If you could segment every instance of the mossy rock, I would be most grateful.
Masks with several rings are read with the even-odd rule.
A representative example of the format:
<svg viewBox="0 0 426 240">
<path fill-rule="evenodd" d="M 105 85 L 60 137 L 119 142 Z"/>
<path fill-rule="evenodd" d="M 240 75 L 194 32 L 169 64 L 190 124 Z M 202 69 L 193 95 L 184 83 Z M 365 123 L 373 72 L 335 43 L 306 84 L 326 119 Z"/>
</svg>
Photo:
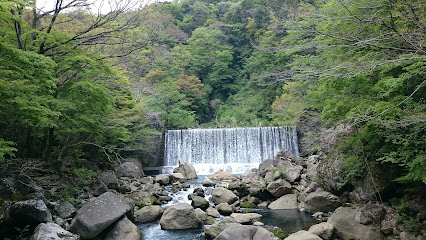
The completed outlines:
<svg viewBox="0 0 426 240">
<path fill-rule="evenodd" d="M 274 236 L 280 239 L 282 239 L 286 238 L 286 234 L 283 231 L 283 230 L 278 227 L 273 227 L 275 228 L 266 229 L 269 231 L 274 234 Z"/>
<path fill-rule="evenodd" d="M 147 206 L 154 205 L 161 205 L 161 204 L 156 197 L 152 196 L 148 197 L 147 197 L 139 199 L 136 202 L 135 200 L 135 205 L 139 207 L 140 208 Z"/>
<path fill-rule="evenodd" d="M 240 203 L 240 207 L 243 208 L 256 208 L 256 204 L 255 204 L 252 202 L 242 202 L 244 203 Z"/>
</svg>

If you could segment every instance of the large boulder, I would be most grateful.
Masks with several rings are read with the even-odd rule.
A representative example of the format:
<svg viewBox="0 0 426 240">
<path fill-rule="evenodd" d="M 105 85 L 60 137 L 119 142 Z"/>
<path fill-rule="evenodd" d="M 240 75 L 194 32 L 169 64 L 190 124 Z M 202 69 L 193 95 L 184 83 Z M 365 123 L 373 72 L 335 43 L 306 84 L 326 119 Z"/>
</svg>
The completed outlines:
<svg viewBox="0 0 426 240">
<path fill-rule="evenodd" d="M 371 173 L 366 176 L 355 184 L 354 189 L 350 194 L 351 200 L 356 203 L 363 203 L 371 201 L 377 201 L 380 199 L 379 196 L 385 197 L 389 195 L 394 193 L 393 180 L 390 175 L 385 172 L 386 171 L 377 167 L 371 167 L 370 169 Z"/>
<path fill-rule="evenodd" d="M 215 185 L 215 184 L 210 178 L 206 177 L 204 177 L 204 179 L 202 181 L 202 185 L 206 187 L 211 187 Z"/>
<path fill-rule="evenodd" d="M 160 219 L 160 218 L 164 211 L 160 206 L 156 205 L 152 205 L 150 206 L 146 206 L 142 208 L 135 212 L 135 221 L 141 223 L 152 222 L 156 220 Z"/>
<path fill-rule="evenodd" d="M 297 209 L 298 207 L 298 203 L 297 196 L 294 194 L 289 194 L 281 196 L 279 199 L 278 199 L 270 203 L 268 206 L 269 209 Z"/>
<path fill-rule="evenodd" d="M 160 220 L 160 224 L 162 229 L 191 229 L 200 227 L 201 223 L 197 218 L 194 209 L 190 204 L 186 203 L 179 203 L 169 207 L 169 208 L 165 210 Z"/>
<path fill-rule="evenodd" d="M 284 173 L 288 182 L 293 183 L 299 179 L 301 175 L 301 173 L 303 169 L 303 167 L 299 165 L 295 165 L 297 166 L 286 166 L 285 169 Z"/>
<path fill-rule="evenodd" d="M 193 165 L 182 160 L 179 160 L 179 166 L 172 171 L 175 173 L 180 173 L 187 179 L 195 179 L 198 177 L 196 173 L 196 171 Z"/>
<path fill-rule="evenodd" d="M 357 222 L 365 225 L 372 224 L 380 224 L 381 222 L 384 218 L 386 214 L 386 212 L 382 205 L 378 204 L 367 204 L 357 209 L 355 220 Z"/>
<path fill-rule="evenodd" d="M 35 229 L 33 234 L 31 238 L 31 240 L 79 240 L 80 238 L 81 237 L 68 231 L 64 229 L 56 223 L 49 222 L 47 223 L 40 223 Z"/>
<path fill-rule="evenodd" d="M 72 218 L 76 214 L 76 210 L 74 206 L 68 202 L 64 202 L 54 206 L 54 210 L 57 216 L 58 216 L 63 219 Z"/>
<path fill-rule="evenodd" d="M 231 191 L 225 188 L 221 187 L 217 187 L 213 190 L 212 195 L 212 199 L 215 204 L 226 203 L 231 204 L 238 200 L 238 197 Z"/>
<path fill-rule="evenodd" d="M 346 182 L 343 178 L 344 174 L 344 167 L 343 163 L 344 159 L 343 154 L 337 151 L 329 153 L 326 158 L 319 162 L 317 169 L 317 175 L 320 180 L 321 178 L 322 185 L 325 189 L 334 193 L 338 193 L 342 191 L 346 186 Z"/>
<path fill-rule="evenodd" d="M 322 222 L 322 223 L 317 224 L 310 227 L 308 231 L 320 237 L 325 240 L 329 240 L 333 236 L 334 230 L 334 226 L 330 223 L 326 222 Z"/>
<path fill-rule="evenodd" d="M 143 172 L 139 168 L 135 163 L 130 162 L 126 162 L 121 164 L 115 169 L 115 171 L 118 177 L 125 177 L 134 178 L 144 176 Z"/>
<path fill-rule="evenodd" d="M 274 197 L 280 197 L 285 194 L 287 194 L 291 192 L 291 184 L 288 182 L 282 179 L 278 179 L 278 180 L 271 182 L 267 185 L 267 191 L 271 193 Z"/>
<path fill-rule="evenodd" d="M 305 230 L 301 230 L 297 232 L 292 234 L 285 238 L 285 240 L 322 240 L 322 238 L 312 233 Z"/>
<path fill-rule="evenodd" d="M 269 160 L 264 160 L 263 162 L 259 164 L 259 174 L 261 177 L 265 177 L 267 172 L 273 167 L 273 160 L 271 159 L 267 159 Z"/>
<path fill-rule="evenodd" d="M 219 170 L 212 174 L 210 178 L 214 180 L 238 180 L 238 178 L 234 175 L 231 173 L 225 171 L 221 169 L 219 169 Z"/>
<path fill-rule="evenodd" d="M 191 205 L 195 208 L 202 208 L 200 209 L 205 210 L 210 206 L 208 201 L 204 198 L 199 196 L 193 196 L 192 199 Z"/>
<path fill-rule="evenodd" d="M 319 212 L 331 212 L 338 207 L 342 205 L 339 198 L 331 193 L 326 191 L 322 191 L 321 189 L 317 189 L 317 191 L 309 193 L 306 197 L 305 200 L 305 207 L 307 211 L 312 213 Z"/>
<path fill-rule="evenodd" d="M 107 187 L 107 188 L 112 189 L 117 189 L 119 186 L 119 182 L 117 178 L 115 173 L 112 171 L 103 171 L 98 177 L 100 181 L 104 183 Z"/>
<path fill-rule="evenodd" d="M 168 185 L 170 183 L 170 179 L 168 175 L 164 174 L 160 174 L 156 176 L 155 179 L 156 182 L 162 185 Z"/>
<path fill-rule="evenodd" d="M 201 221 L 201 222 L 206 220 L 208 215 L 206 215 L 208 214 L 201 209 L 200 208 L 196 208 L 195 211 L 196 216 L 199 221 Z"/>
<path fill-rule="evenodd" d="M 125 216 L 122 219 L 118 220 L 106 234 L 104 238 L 104 240 L 139 240 L 141 237 L 141 232 L 137 226 L 133 223 Z"/>
<path fill-rule="evenodd" d="M 78 210 L 76 215 L 71 224 L 70 230 L 75 233 L 79 235 L 84 239 L 88 239 L 96 237 L 100 233 L 115 222 L 117 220 L 127 213 L 131 211 L 131 208 L 128 202 L 123 198 L 118 196 L 110 192 L 108 192 L 103 194 L 95 199 L 86 203 Z"/>
<path fill-rule="evenodd" d="M 169 175 L 170 183 L 180 182 L 184 182 L 186 179 L 184 175 L 180 173 L 173 173 Z"/>
<path fill-rule="evenodd" d="M 11 207 L 10 210 L 10 218 L 16 220 L 21 225 L 31 225 L 35 226 L 40 223 L 51 222 L 52 220 L 52 216 L 44 201 L 40 200 L 33 199 L 29 200 L 15 202 Z"/>
<path fill-rule="evenodd" d="M 221 203 L 217 205 L 216 208 L 220 214 L 225 215 L 223 216 L 228 216 L 232 214 L 233 213 L 233 209 L 232 206 L 227 203 Z"/>
<path fill-rule="evenodd" d="M 329 217 L 328 222 L 334 225 L 336 235 L 343 240 L 350 240 L 354 239 L 361 240 L 372 240 L 370 239 L 380 240 L 384 238 L 380 230 L 380 227 L 375 225 L 364 225 L 356 222 L 355 219 L 356 213 L 356 209 L 348 207 L 340 207 L 335 210 L 333 214 Z"/>
<path fill-rule="evenodd" d="M 213 208 L 214 207 L 210 207 L 206 209 L 206 214 L 209 216 L 216 218 L 220 217 L 220 214 L 217 209 Z"/>
<path fill-rule="evenodd" d="M 210 239 L 216 238 L 222 231 L 232 224 L 235 224 L 240 225 L 231 217 L 226 217 L 221 221 L 217 222 L 211 225 L 204 225 L 204 232 L 207 238 Z"/>
<path fill-rule="evenodd" d="M 273 235 L 274 234 L 265 229 L 261 227 L 253 226 L 238 225 L 232 224 L 221 232 L 215 239 L 216 240 L 278 240 L 278 238 Z"/>
<path fill-rule="evenodd" d="M 236 222 L 242 224 L 250 224 L 252 223 L 254 219 L 258 219 L 262 217 L 263 216 L 257 213 L 232 213 L 230 216 L 235 219 Z"/>
</svg>

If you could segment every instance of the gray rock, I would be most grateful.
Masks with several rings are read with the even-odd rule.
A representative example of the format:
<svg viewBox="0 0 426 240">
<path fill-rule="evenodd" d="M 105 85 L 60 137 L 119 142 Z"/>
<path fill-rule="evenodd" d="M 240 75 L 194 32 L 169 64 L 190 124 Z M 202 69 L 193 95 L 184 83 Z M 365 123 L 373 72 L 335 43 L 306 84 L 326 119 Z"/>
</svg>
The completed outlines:
<svg viewBox="0 0 426 240">
<path fill-rule="evenodd" d="M 379 199 L 376 193 L 380 193 L 382 196 L 388 194 L 386 193 L 391 192 L 395 189 L 392 189 L 392 183 L 393 181 L 389 175 L 390 174 L 385 174 L 385 172 L 377 167 L 371 167 L 370 169 L 372 174 L 367 174 L 367 176 L 360 180 L 355 184 L 354 189 L 350 194 L 350 198 L 353 202 L 358 203 L 363 203 L 371 201 L 378 201 Z"/>
<path fill-rule="evenodd" d="M 259 165 L 259 175 L 265 178 L 266 174 L 273 166 L 273 161 L 272 159 L 269 159 L 265 160 L 261 163 Z"/>
<path fill-rule="evenodd" d="M 335 210 L 333 214 L 329 217 L 328 222 L 334 225 L 336 235 L 343 240 L 350 240 L 354 239 L 361 240 L 372 240 L 370 239 L 380 240 L 384 238 L 378 226 L 369 226 L 358 223 L 355 220 L 356 210 L 349 207 L 340 207 Z"/>
<path fill-rule="evenodd" d="M 232 224 L 221 232 L 215 239 L 216 240 L 278 240 L 278 238 L 273 235 L 274 234 L 265 229 L 261 227 L 254 226 L 250 226 L 238 225 Z"/>
<path fill-rule="evenodd" d="M 137 165 L 131 162 L 127 162 L 120 164 L 115 170 L 118 177 L 123 177 L 134 178 L 143 176 L 143 174 Z"/>
<path fill-rule="evenodd" d="M 228 216 L 232 214 L 233 213 L 233 209 L 232 206 L 227 203 L 221 203 L 217 205 L 216 208 L 220 214 L 225 215 L 223 216 Z"/>
<path fill-rule="evenodd" d="M 199 221 L 201 221 L 201 222 L 206 220 L 208 215 L 206 215 L 208 214 L 201 209 L 200 208 L 196 208 L 195 211 L 196 216 Z"/>
<path fill-rule="evenodd" d="M 98 176 L 99 180 L 103 182 L 107 187 L 107 188 L 112 189 L 117 189 L 119 186 L 119 182 L 114 172 L 112 171 L 104 171 Z"/>
<path fill-rule="evenodd" d="M 290 235 L 283 240 L 323 240 L 320 237 L 312 233 L 305 230 L 301 230 L 297 232 Z"/>
<path fill-rule="evenodd" d="M 160 174 L 156 176 L 155 179 L 156 182 L 162 185 L 168 185 L 170 182 L 169 176 L 164 174 Z"/>
<path fill-rule="evenodd" d="M 211 225 L 205 225 L 204 228 L 204 232 L 207 238 L 210 239 L 216 238 L 221 232 L 229 226 L 233 224 L 239 225 L 233 218 L 229 217 L 225 217 L 222 221 L 217 222 Z"/>
<path fill-rule="evenodd" d="M 386 214 L 386 212 L 382 205 L 376 204 L 367 204 L 357 209 L 355 220 L 357 222 L 366 225 L 373 223 L 374 224 L 380 224 Z"/>
<path fill-rule="evenodd" d="M 68 202 L 64 202 L 57 205 L 55 205 L 54 210 L 56 214 L 57 215 L 61 218 L 63 219 L 72 218 L 76 214 L 76 210 L 74 206 Z"/>
<path fill-rule="evenodd" d="M 318 212 L 329 212 L 334 211 L 337 207 L 341 206 L 341 204 L 340 199 L 336 196 L 329 192 L 323 191 L 320 190 L 322 189 L 318 189 L 317 191 L 309 193 L 306 197 L 305 200 L 305 207 L 307 211 L 311 213 Z"/>
<path fill-rule="evenodd" d="M 282 179 L 278 179 L 278 180 L 271 182 L 267 185 L 267 191 L 271 193 L 274 197 L 280 197 L 283 195 L 291 192 L 291 184 L 286 181 Z"/>
<path fill-rule="evenodd" d="M 195 169 L 193 165 L 182 160 L 179 160 L 179 166 L 172 171 L 175 173 L 180 173 L 187 179 L 193 179 L 197 178 L 197 175 Z"/>
<path fill-rule="evenodd" d="M 106 234 L 104 238 L 104 240 L 139 240 L 142 236 L 141 232 L 137 226 L 133 223 L 125 216 L 124 217 L 117 221 L 112 227 Z"/>
<path fill-rule="evenodd" d="M 202 185 L 206 187 L 210 187 L 215 185 L 215 184 L 210 178 L 206 177 L 205 176 L 202 182 Z"/>
<path fill-rule="evenodd" d="M 173 205 L 166 209 L 162 216 L 160 220 L 160 224 L 162 229 L 185 229 L 200 228 L 201 222 L 197 218 L 194 210 L 190 204 L 184 203 L 180 203 Z"/>
<path fill-rule="evenodd" d="M 325 240 L 329 240 L 333 236 L 334 230 L 334 226 L 330 223 L 326 222 L 322 222 L 322 223 L 317 224 L 310 227 L 308 231 L 320 237 Z"/>
<path fill-rule="evenodd" d="M 220 217 L 220 213 L 217 211 L 218 210 L 212 207 L 210 207 L 206 209 L 206 212 L 208 216 L 212 216 L 212 217 L 216 218 Z"/>
<path fill-rule="evenodd" d="M 342 176 L 344 176 L 343 171 L 343 164 L 344 158 L 342 154 L 337 151 L 329 153 L 326 158 L 319 162 L 317 169 L 317 174 L 326 190 L 333 192 L 340 192 L 346 185 L 344 180 Z"/>
<path fill-rule="evenodd" d="M 140 223 L 144 223 L 156 221 L 156 220 L 160 219 L 160 218 L 164 211 L 160 206 L 156 205 L 152 205 L 150 206 L 146 206 L 142 208 L 135 212 L 135 221 Z"/>
<path fill-rule="evenodd" d="M 16 219 L 27 224 L 32 225 L 38 225 L 39 223 L 52 222 L 52 216 L 44 201 L 32 199 L 33 200 L 28 200 L 16 202 L 11 206 L 10 211 L 10 219 Z"/>
<path fill-rule="evenodd" d="M 217 187 L 213 190 L 212 195 L 212 199 L 214 203 L 218 204 L 222 203 L 226 203 L 231 204 L 238 200 L 238 197 L 231 191 L 225 188 L 221 187 Z"/>
<path fill-rule="evenodd" d="M 197 196 L 193 196 L 192 198 L 191 205 L 192 206 L 195 208 L 202 208 L 200 209 L 205 210 L 210 206 L 208 201 L 205 198 Z"/>
<path fill-rule="evenodd" d="M 47 223 L 40 223 L 35 229 L 33 234 L 31 238 L 31 240 L 80 240 L 80 236 L 79 236 L 68 231 L 64 229 L 56 223 L 49 222 Z"/>
<path fill-rule="evenodd" d="M 95 181 L 91 183 L 90 187 L 92 190 L 93 196 L 97 197 L 108 191 L 108 188 L 106 184 L 99 179 L 95 179 Z"/>
<path fill-rule="evenodd" d="M 302 168 L 304 167 L 296 165 L 298 166 L 288 166 L 286 167 L 284 172 L 286 177 L 286 180 L 291 183 L 293 183 L 300 178 L 301 174 L 301 171 L 304 169 Z"/>
<path fill-rule="evenodd" d="M 294 194 L 288 194 L 282 196 L 278 199 L 270 203 L 268 206 L 269 209 L 297 209 L 298 207 L 297 196 Z"/>
<path fill-rule="evenodd" d="M 114 194 L 110 192 L 107 192 L 83 205 L 77 212 L 77 213 L 71 224 L 70 231 L 79 234 L 83 238 L 93 238 L 95 237 L 104 230 L 111 225 L 117 220 L 127 213 L 131 211 L 131 207 L 125 199 Z"/>
<path fill-rule="evenodd" d="M 254 219 L 257 219 L 262 217 L 262 215 L 255 213 L 232 213 L 230 216 L 235 219 L 236 222 L 242 224 L 251 224 Z"/>
<path fill-rule="evenodd" d="M 181 183 L 185 181 L 187 179 L 182 175 L 184 174 L 178 173 L 173 173 L 169 175 L 170 183 L 174 183 L 179 182 Z"/>
<path fill-rule="evenodd" d="M 234 175 L 221 169 L 219 169 L 219 170 L 212 174 L 210 178 L 214 180 L 238 180 L 238 178 Z"/>
<path fill-rule="evenodd" d="M 389 235 L 393 233 L 394 230 L 397 226 L 397 222 L 395 216 L 396 218 L 396 213 L 390 213 L 386 214 L 383 220 L 382 220 L 380 229 L 385 235 Z"/>
</svg>

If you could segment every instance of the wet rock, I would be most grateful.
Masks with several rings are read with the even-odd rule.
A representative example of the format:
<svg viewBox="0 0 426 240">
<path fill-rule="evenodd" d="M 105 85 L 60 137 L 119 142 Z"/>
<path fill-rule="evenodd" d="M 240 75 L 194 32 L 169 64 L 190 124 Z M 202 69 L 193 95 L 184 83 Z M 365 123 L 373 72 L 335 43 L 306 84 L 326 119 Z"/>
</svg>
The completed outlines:
<svg viewBox="0 0 426 240">
<path fill-rule="evenodd" d="M 33 200 L 28 200 L 16 202 L 11 206 L 10 211 L 10 218 L 17 220 L 20 225 L 26 225 L 26 224 L 35 226 L 39 224 L 39 223 L 52 222 L 52 216 L 44 201 L 32 199 Z"/>
<path fill-rule="evenodd" d="M 232 206 L 231 206 L 227 203 L 221 203 L 217 205 L 216 208 L 220 214 L 225 215 L 223 216 L 228 216 L 232 214 L 233 212 Z"/>
<path fill-rule="evenodd" d="M 341 204 L 340 199 L 336 196 L 329 192 L 323 191 L 321 189 L 317 189 L 317 191 L 308 194 L 306 198 L 305 197 L 306 209 L 307 211 L 312 213 L 317 212 L 330 212 L 342 205 Z"/>
<path fill-rule="evenodd" d="M 146 206 L 135 212 L 135 221 L 140 223 L 144 223 L 156 221 L 156 220 L 160 219 L 160 218 L 164 211 L 160 206 L 156 205 L 152 205 L 150 206 Z"/>
<path fill-rule="evenodd" d="M 278 238 L 273 235 L 274 234 L 265 229 L 261 227 L 254 226 L 250 226 L 238 225 L 232 224 L 221 232 L 215 239 L 216 240 L 267 240 L 265 239 L 272 240 L 278 240 Z"/>
<path fill-rule="evenodd" d="M 211 175 L 211 179 L 216 180 L 238 180 L 238 178 L 234 175 L 221 169 L 220 169 Z"/>
<path fill-rule="evenodd" d="M 285 238 L 285 240 L 323 240 L 320 237 L 312 233 L 305 230 L 302 230 L 292 234 Z"/>
<path fill-rule="evenodd" d="M 55 212 L 60 218 L 65 219 L 74 217 L 75 213 L 76 215 L 76 210 L 74 206 L 66 201 L 55 206 L 54 209 Z"/>
<path fill-rule="evenodd" d="M 112 227 L 106 234 L 104 238 L 104 240 L 138 240 L 140 239 L 142 234 L 138 227 L 133 223 L 125 216 L 124 217 L 117 221 Z"/>
<path fill-rule="evenodd" d="M 198 220 L 202 222 L 205 221 L 206 221 L 207 217 L 208 217 L 207 213 L 202 210 L 203 209 L 197 208 L 196 207 L 195 212 L 196 216 Z"/>
<path fill-rule="evenodd" d="M 205 225 L 204 228 L 204 232 L 207 238 L 210 239 L 216 238 L 221 232 L 229 226 L 233 224 L 239 225 L 233 218 L 229 217 L 225 217 L 222 221 L 217 222 L 211 225 Z"/>
<path fill-rule="evenodd" d="M 158 201 L 163 202 L 168 202 L 172 200 L 172 197 L 168 196 L 160 196 L 158 199 Z"/>
<path fill-rule="evenodd" d="M 155 179 L 156 182 L 162 185 L 168 185 L 170 182 L 169 176 L 164 174 L 160 174 L 156 176 Z"/>
<path fill-rule="evenodd" d="M 385 209 L 381 205 L 377 204 L 367 204 L 357 209 L 355 220 L 357 222 L 366 225 L 373 223 L 374 224 L 380 224 L 384 217 L 386 213 Z"/>
<path fill-rule="evenodd" d="M 120 177 L 124 177 L 133 178 L 140 177 L 144 175 L 136 164 L 131 162 L 127 162 L 120 164 L 115 171 L 117 176 Z"/>
<path fill-rule="evenodd" d="M 343 240 L 359 239 L 360 240 L 369 240 L 373 239 L 378 240 L 383 239 L 383 236 L 378 226 L 369 225 L 369 226 L 358 223 L 355 220 L 356 210 L 349 207 L 340 207 L 335 210 L 333 214 L 329 217 L 328 222 L 334 225 L 336 235 Z"/>
<path fill-rule="evenodd" d="M 270 203 L 268 206 L 269 209 L 297 209 L 298 207 L 297 196 L 294 194 L 288 194 L 282 196 L 278 199 Z"/>
<path fill-rule="evenodd" d="M 205 198 L 197 196 L 193 196 L 192 199 L 191 205 L 195 208 L 200 208 L 204 210 L 205 210 L 210 206 L 208 201 Z"/>
<path fill-rule="evenodd" d="M 173 170 L 173 173 L 180 173 L 187 179 L 193 179 L 197 178 L 197 175 L 195 169 L 193 165 L 182 160 L 179 160 L 179 166 Z"/>
<path fill-rule="evenodd" d="M 114 172 L 112 171 L 103 171 L 98 177 L 100 181 L 104 183 L 107 187 L 107 188 L 112 189 L 117 189 L 119 186 L 119 182 Z"/>
<path fill-rule="evenodd" d="M 40 223 L 35 229 L 33 234 L 31 238 L 31 240 L 80 240 L 80 236 L 79 236 L 68 231 L 64 229 L 56 223 L 49 222 L 47 223 Z"/>
<path fill-rule="evenodd" d="M 260 203 L 256 206 L 259 208 L 267 208 L 269 204 L 269 202 L 265 201 Z"/>
<path fill-rule="evenodd" d="M 194 189 L 193 194 L 195 196 L 203 197 L 204 199 L 205 195 L 203 188 L 199 187 Z"/>
<path fill-rule="evenodd" d="M 330 223 L 326 222 L 322 222 L 324 223 L 321 223 L 311 226 L 308 231 L 320 237 L 325 240 L 329 240 L 333 236 L 334 230 L 334 226 Z"/>
<path fill-rule="evenodd" d="M 282 179 L 278 179 L 278 180 L 271 182 L 267 185 L 267 191 L 271 193 L 274 197 L 280 197 L 285 194 L 290 193 L 291 189 L 291 184 L 286 181 Z"/>
<path fill-rule="evenodd" d="M 173 173 L 169 175 L 170 181 L 170 183 L 174 183 L 178 182 L 182 183 L 187 179 L 182 175 L 184 174 L 178 173 Z"/>
<path fill-rule="evenodd" d="M 246 224 L 251 224 L 253 220 L 253 219 L 257 219 L 262 217 L 262 215 L 255 213 L 233 213 L 232 212 L 231 217 L 234 218 L 237 223 Z"/>
<path fill-rule="evenodd" d="M 210 207 L 206 209 L 206 212 L 208 216 L 212 216 L 212 217 L 216 218 L 220 217 L 220 213 L 217 211 L 218 210 L 212 207 Z"/>
<path fill-rule="evenodd" d="M 238 200 L 238 197 L 231 191 L 225 188 L 221 187 L 217 187 L 213 190 L 212 195 L 212 199 L 215 204 L 226 203 L 231 204 Z"/>
<path fill-rule="evenodd" d="M 169 208 L 165 210 L 160 220 L 160 224 L 162 229 L 185 229 L 200 228 L 201 222 L 197 219 L 194 208 L 190 205 L 186 203 L 179 203 L 169 207 Z"/>
<path fill-rule="evenodd" d="M 100 233 L 124 215 L 129 212 L 131 212 L 131 208 L 127 201 L 123 198 L 116 195 L 110 192 L 107 192 L 83 205 L 77 212 L 76 216 L 72 221 L 70 231 L 78 234 L 83 238 L 94 238 Z"/>
<path fill-rule="evenodd" d="M 205 176 L 202 182 L 202 185 L 206 187 L 211 187 L 215 185 L 215 184 L 210 178 L 206 177 Z"/>
</svg>

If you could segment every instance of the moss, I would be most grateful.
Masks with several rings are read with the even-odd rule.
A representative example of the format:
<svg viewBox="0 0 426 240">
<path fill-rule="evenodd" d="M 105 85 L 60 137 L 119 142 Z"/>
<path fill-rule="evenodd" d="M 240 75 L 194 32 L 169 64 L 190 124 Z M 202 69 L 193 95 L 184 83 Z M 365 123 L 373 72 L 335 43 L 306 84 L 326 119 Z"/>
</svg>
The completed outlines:
<svg viewBox="0 0 426 240">
<path fill-rule="evenodd" d="M 156 197 L 152 196 L 148 197 L 147 197 L 139 199 L 135 201 L 135 205 L 139 207 L 140 208 L 147 206 L 154 205 L 161 205 L 161 204 Z"/>
<path fill-rule="evenodd" d="M 245 208 L 256 208 L 256 204 L 255 204 L 252 202 L 242 202 L 244 203 L 240 203 L 240 207 Z"/>
<path fill-rule="evenodd" d="M 277 227 L 272 228 L 267 230 L 271 232 L 274 234 L 275 238 L 276 237 L 280 239 L 282 239 L 286 238 L 286 234 L 281 229 Z"/>
</svg>

